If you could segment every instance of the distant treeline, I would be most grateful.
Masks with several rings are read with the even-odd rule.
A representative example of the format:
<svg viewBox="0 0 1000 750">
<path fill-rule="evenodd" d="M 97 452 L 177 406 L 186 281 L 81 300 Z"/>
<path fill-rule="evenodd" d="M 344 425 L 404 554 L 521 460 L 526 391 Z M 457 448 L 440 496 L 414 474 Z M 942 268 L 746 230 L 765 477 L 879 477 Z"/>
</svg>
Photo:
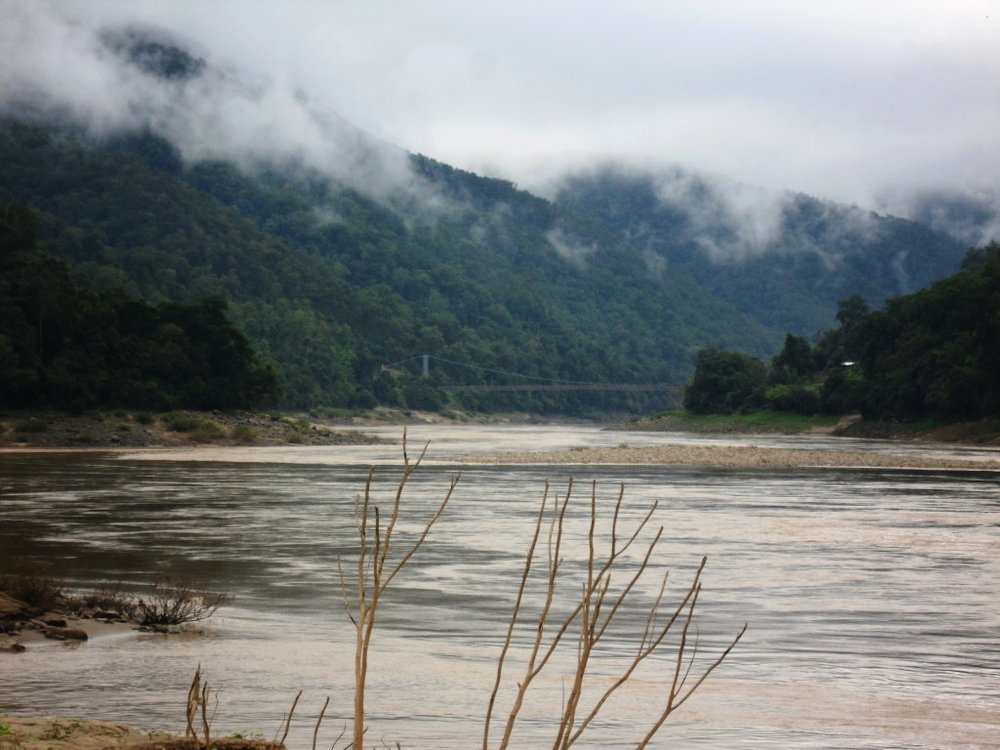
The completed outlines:
<svg viewBox="0 0 1000 750">
<path fill-rule="evenodd" d="M 721 211 L 708 188 L 684 208 L 660 201 L 652 175 L 630 179 L 602 172 L 566 185 L 555 202 L 419 155 L 410 157 L 406 191 L 373 198 L 303 163 L 266 161 L 241 166 L 217 160 L 185 162 L 175 146 L 155 132 L 127 130 L 95 138 L 81 125 L 0 114 L 0 203 L 28 205 L 38 214 L 41 248 L 61 262 L 85 307 L 113 308 L 115 297 L 144 302 L 160 316 L 176 315 L 170 305 L 180 302 L 231 322 L 272 369 L 279 388 L 266 405 L 282 408 L 439 408 L 582 415 L 644 413 L 676 405 L 676 393 L 691 373 L 693 353 L 704 346 L 770 357 L 780 346 L 785 330 L 800 334 L 830 325 L 837 300 L 856 292 L 873 304 L 957 269 L 962 250 L 958 243 L 909 222 L 865 216 L 800 197 L 784 208 L 779 245 L 742 260 L 713 258 L 703 247 L 737 242 L 728 220 L 708 231 L 699 217 Z M 17 371 L 17 399 L 56 398 L 60 381 L 75 394 L 65 401 L 158 400 L 149 371 L 177 380 L 162 401 L 177 400 L 183 373 L 205 372 L 204 364 L 151 353 L 149 363 L 128 362 L 93 345 L 87 356 L 143 370 L 127 377 L 129 389 L 113 395 L 114 385 L 61 375 L 51 341 L 38 354 L 15 332 Z M 447 391 L 447 385 L 511 385 L 552 382 L 670 385 L 657 391 Z M 175 342 L 153 343 L 157 334 L 142 344 L 154 352 L 171 351 Z M 435 356 L 428 378 L 420 376 L 421 353 Z M 226 310 L 210 312 L 205 299 L 226 300 Z M 896 275 L 915 282 L 900 291 Z M 855 232 L 858 220 L 872 231 Z"/>
<path fill-rule="evenodd" d="M 226 319 L 226 303 L 217 297 L 192 304 L 169 302 L 153 306 L 131 296 L 117 286 L 95 293 L 72 282 L 64 263 L 40 251 L 37 242 L 37 215 L 20 205 L 0 205 L 0 404 L 10 407 L 58 407 L 72 409 L 120 405 L 153 409 L 250 407 L 274 398 L 277 381 L 272 367 L 262 362 L 245 337 Z"/>
<path fill-rule="evenodd" d="M 915 293 L 890 299 L 884 310 L 871 311 L 859 296 L 841 302 L 837 318 L 840 326 L 821 335 L 814 346 L 801 337 L 787 334 L 784 348 L 768 365 L 759 359 L 736 352 L 705 349 L 698 353 L 695 375 L 685 390 L 684 408 L 696 413 L 732 413 L 767 409 L 808 414 L 859 411 L 866 417 L 884 420 L 967 419 L 1000 414 L 1000 244 L 994 243 L 968 251 L 960 271 Z"/>
</svg>

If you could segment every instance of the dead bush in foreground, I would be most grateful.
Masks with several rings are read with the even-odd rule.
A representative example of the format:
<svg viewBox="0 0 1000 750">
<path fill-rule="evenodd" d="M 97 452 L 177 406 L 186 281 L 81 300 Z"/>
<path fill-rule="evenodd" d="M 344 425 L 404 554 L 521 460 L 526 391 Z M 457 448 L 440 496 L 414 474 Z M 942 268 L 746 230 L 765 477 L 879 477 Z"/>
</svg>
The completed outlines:
<svg viewBox="0 0 1000 750">
<path fill-rule="evenodd" d="M 610 522 L 610 543 L 606 553 L 598 550 L 597 482 L 592 485 L 584 560 L 586 576 L 577 594 L 569 593 L 568 606 L 553 607 L 562 593 L 566 513 L 574 491 L 571 479 L 564 498 L 552 500 L 546 483 L 501 653 L 485 717 L 482 750 L 490 749 L 492 719 L 512 643 L 525 616 L 522 608 L 543 529 L 547 547 L 547 566 L 543 577 L 544 605 L 529 619 L 530 647 L 527 663 L 516 683 L 516 691 L 497 748 L 508 748 L 529 688 L 561 646 L 576 650 L 575 664 L 560 715 L 553 718 L 553 750 L 566 750 L 578 742 L 611 698 L 645 662 L 664 656 L 658 663 L 671 665 L 662 673 L 666 689 L 660 710 L 637 740 L 636 748 L 645 748 L 673 712 L 683 704 L 731 652 L 746 630 L 745 624 L 725 649 L 707 664 L 696 662 L 698 639 L 693 627 L 705 558 L 675 607 L 665 607 L 666 573 L 652 604 L 640 608 L 645 625 L 634 646 L 635 652 L 593 702 L 583 706 L 584 686 L 593 678 L 593 660 L 614 620 L 632 605 L 636 585 L 645 574 L 664 533 L 662 525 L 646 542 L 640 542 L 658 506 L 654 504 L 630 533 L 623 534 L 619 527 L 625 488 L 621 486 Z M 362 750 L 366 731 L 364 702 L 369 650 L 379 602 L 386 589 L 428 537 L 455 490 L 459 477 L 453 477 L 444 497 L 414 542 L 393 562 L 388 562 L 393 533 L 399 518 L 404 490 L 427 451 L 427 446 L 412 464 L 406 452 L 404 431 L 404 466 L 386 522 L 372 493 L 374 470 L 370 471 L 363 495 L 356 502 L 355 519 L 360 543 L 352 598 L 343 569 L 338 560 L 345 605 L 356 630 L 354 716 L 352 750 Z M 626 564 L 624 556 L 634 545 L 645 545 L 639 564 Z M 613 587 L 612 578 L 625 583 Z M 671 632 L 678 636 L 667 642 Z"/>
<path fill-rule="evenodd" d="M 546 485 L 499 660 L 484 725 L 482 748 L 488 750 L 495 702 L 502 683 L 509 650 L 518 625 L 523 620 L 522 607 L 540 537 L 545 530 L 547 568 L 543 577 L 544 599 L 539 611 L 530 618 L 531 646 L 497 748 L 507 749 L 531 684 L 547 666 L 570 632 L 577 634 L 565 645 L 575 651 L 575 667 L 568 676 L 569 693 L 563 699 L 561 715 L 554 717 L 553 749 L 568 749 L 578 742 L 615 692 L 625 684 L 645 661 L 665 654 L 671 667 L 662 675 L 666 686 L 660 710 L 635 746 L 644 749 L 669 716 L 686 701 L 728 655 L 747 629 L 745 624 L 721 654 L 696 670 L 697 638 L 691 630 L 707 557 L 703 558 L 693 580 L 679 602 L 671 609 L 663 609 L 668 574 L 664 576 L 657 597 L 644 611 L 645 626 L 630 658 L 625 659 L 617 674 L 589 705 L 582 705 L 585 683 L 593 680 L 592 661 L 613 622 L 630 604 L 630 597 L 646 571 L 663 534 L 662 525 L 651 537 L 638 565 L 631 571 L 623 562 L 623 555 L 638 542 L 658 506 L 655 502 L 631 533 L 623 536 L 618 528 L 624 495 L 624 484 L 620 489 L 611 520 L 609 549 L 603 555 L 598 549 L 597 483 L 592 484 L 585 564 L 586 577 L 576 594 L 569 594 L 568 604 L 574 604 L 564 616 L 555 615 L 564 559 L 563 549 L 566 514 L 574 490 L 571 479 L 564 498 L 550 501 L 550 488 Z M 673 645 L 668 645 L 667 636 L 679 626 L 680 632 Z M 613 576 L 625 583 L 614 588 Z"/>
<path fill-rule="evenodd" d="M 136 596 L 125 589 L 124 584 L 120 583 L 104 584 L 101 588 L 72 598 L 70 602 L 80 608 L 86 608 L 100 612 L 117 613 L 127 620 L 135 620 L 137 603 Z"/>
<path fill-rule="evenodd" d="M 138 624 L 148 626 L 185 624 L 207 619 L 221 606 L 231 601 L 232 597 L 228 594 L 200 590 L 190 578 L 169 579 L 160 578 L 153 581 L 150 592 L 135 601 L 133 618 Z"/>
<path fill-rule="evenodd" d="M 637 750 L 645 749 L 667 720 L 727 658 L 746 630 L 746 624 L 719 654 L 699 661 L 697 629 L 693 626 L 706 558 L 673 606 L 665 605 L 666 573 L 651 603 L 638 604 L 637 585 L 646 574 L 663 535 L 663 527 L 648 529 L 658 505 L 654 503 L 629 532 L 620 530 L 625 485 L 621 486 L 608 523 L 598 518 L 597 483 L 592 484 L 582 558 L 582 581 L 565 572 L 565 558 L 571 535 L 565 530 L 574 484 L 571 479 L 561 499 L 545 485 L 497 664 L 496 673 L 485 714 L 482 738 L 482 750 L 509 748 L 529 692 L 544 669 L 561 669 L 566 662 L 552 659 L 558 651 L 571 654 L 560 711 L 552 716 L 552 750 L 568 750 L 580 741 L 612 697 L 644 665 L 658 671 L 663 687 L 661 704 L 647 726 L 636 726 L 637 736 L 631 740 Z M 370 648 L 379 605 L 388 588 L 427 539 L 458 485 L 459 477 L 453 476 L 442 500 L 411 543 L 399 553 L 393 547 L 406 487 L 425 456 L 427 445 L 415 461 L 409 461 L 404 434 L 403 471 L 385 515 L 374 497 L 374 468 L 370 471 L 362 494 L 356 499 L 355 520 L 359 543 L 352 584 L 339 559 L 338 567 L 345 608 L 355 630 L 353 724 L 345 750 L 363 750 L 366 736 L 365 693 Z M 155 584 L 150 595 L 136 602 L 137 618 L 148 624 L 175 624 L 205 619 L 230 597 L 198 590 L 188 581 L 160 581 Z M 187 695 L 185 739 L 155 746 L 196 750 L 227 746 L 226 740 L 212 736 L 211 691 L 199 667 Z M 527 642 L 525 663 L 509 690 L 513 700 L 496 738 L 490 735 L 514 642 L 523 637 Z M 630 611 L 644 624 L 630 648 L 601 649 L 612 625 Z M 240 747 L 273 750 L 283 747 L 301 691 L 283 720 L 284 733 L 270 742 L 256 740 Z M 327 698 L 313 728 L 313 750 L 329 703 Z M 331 745 L 336 750 L 349 733 L 347 726 Z M 609 675 L 606 664 L 617 653 L 617 670 Z M 531 575 L 539 556 L 545 560 L 542 572 Z M 540 585 L 542 596 L 533 598 L 528 592 L 533 585 Z M 530 600 L 541 602 L 533 613 L 526 612 Z M 382 747 L 401 747 L 379 739 Z M 599 673 L 595 666 L 599 656 L 603 666 Z"/>
<path fill-rule="evenodd" d="M 58 608 L 64 600 L 63 583 L 52 576 L 43 567 L 33 567 L 22 566 L 10 574 L 0 575 L 0 590 L 12 598 L 34 607 L 46 610 L 50 610 Z"/>
</svg>

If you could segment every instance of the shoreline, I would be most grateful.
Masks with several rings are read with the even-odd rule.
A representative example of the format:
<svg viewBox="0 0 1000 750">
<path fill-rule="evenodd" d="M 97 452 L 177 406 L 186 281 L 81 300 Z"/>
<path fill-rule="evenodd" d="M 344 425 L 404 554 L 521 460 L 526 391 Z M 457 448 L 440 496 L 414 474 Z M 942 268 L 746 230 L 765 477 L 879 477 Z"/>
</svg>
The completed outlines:
<svg viewBox="0 0 1000 750">
<path fill-rule="evenodd" d="M 553 451 L 517 452 L 460 456 L 457 460 L 462 463 L 479 463 L 503 465 L 667 465 L 743 469 L 808 469 L 817 468 L 1000 471 L 1000 450 L 994 458 L 947 459 L 924 456 L 913 456 L 865 451 L 774 448 L 754 446 L 699 446 L 676 444 L 655 446 L 621 446 L 613 448 L 590 448 L 584 447 Z"/>
<path fill-rule="evenodd" d="M 814 435 L 986 448 L 1000 447 L 1000 420 L 985 419 L 969 422 L 937 425 L 875 422 L 861 419 L 859 414 L 844 415 L 828 424 L 790 423 L 753 418 L 709 419 L 680 415 L 599 421 L 567 417 L 550 419 L 525 413 L 494 414 L 440 413 L 381 407 L 366 411 L 340 413 L 330 409 L 316 412 L 195 411 L 189 410 L 159 413 L 120 409 L 71 414 L 49 410 L 20 410 L 0 412 L 0 453 L 43 451 L 99 451 L 150 448 L 317 446 L 373 444 L 384 441 L 360 431 L 367 427 L 426 425 L 513 425 L 578 424 L 597 425 L 610 432 L 670 433 L 733 437 Z"/>
<path fill-rule="evenodd" d="M 130 725 L 107 720 L 46 716 L 23 716 L 0 713 L 0 750 L 202 750 L 201 738 L 191 739 L 162 730 L 146 731 Z M 211 737 L 211 747 L 220 750 L 285 750 L 285 746 L 275 740 L 237 736 Z"/>
<path fill-rule="evenodd" d="M 51 411 L 29 411 L 0 414 L 0 451 L 52 451 L 56 450 L 93 451 L 145 448 L 188 448 L 199 445 L 223 446 L 348 445 L 378 442 L 376 438 L 361 434 L 355 425 L 310 416 L 240 411 L 228 412 L 187 410 L 157 414 L 131 410 L 113 410 L 75 415 Z"/>
<path fill-rule="evenodd" d="M 0 750 L 115 750 L 134 747 L 150 742 L 157 737 L 164 737 L 163 733 L 144 732 L 134 727 L 110 721 L 60 717 L 19 716 L 0 713 L 0 727 L 6 728 L 0 736 Z"/>
</svg>

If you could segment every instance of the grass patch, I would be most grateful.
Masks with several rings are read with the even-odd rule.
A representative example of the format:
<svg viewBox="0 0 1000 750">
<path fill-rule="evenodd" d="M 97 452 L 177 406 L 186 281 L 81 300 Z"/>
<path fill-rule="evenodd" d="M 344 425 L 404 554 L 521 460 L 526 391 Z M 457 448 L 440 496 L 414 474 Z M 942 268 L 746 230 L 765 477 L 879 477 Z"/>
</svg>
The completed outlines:
<svg viewBox="0 0 1000 750">
<path fill-rule="evenodd" d="M 14 431 L 21 433 L 42 433 L 47 431 L 49 427 L 48 423 L 42 419 L 34 418 L 28 418 L 14 422 Z"/>
<path fill-rule="evenodd" d="M 226 432 L 223 427 L 212 421 L 205 420 L 199 422 L 198 426 L 189 432 L 189 439 L 196 442 L 211 442 L 222 439 L 226 436 Z"/>
<path fill-rule="evenodd" d="M 299 432 L 308 432 L 312 427 L 312 423 L 307 419 L 301 417 L 291 418 L 293 417 L 288 417 L 283 420 L 295 430 Z"/>
<path fill-rule="evenodd" d="M 359 413 L 358 410 L 344 407 L 336 407 L 325 406 L 313 408 L 309 413 L 312 417 L 319 418 L 333 419 L 342 418 L 349 418 L 355 416 Z"/>
<path fill-rule="evenodd" d="M 209 442 L 221 439 L 226 436 L 226 431 L 219 425 L 213 421 L 204 419 L 198 416 L 182 412 L 170 412 L 161 416 L 161 421 L 166 429 L 175 432 L 186 433 L 191 440 L 198 442 Z"/>
<path fill-rule="evenodd" d="M 191 432 L 198 428 L 204 421 L 200 418 L 183 412 L 169 412 L 161 416 L 161 420 L 165 428 L 171 431 L 178 432 Z"/>
<path fill-rule="evenodd" d="M 233 427 L 230 436 L 235 442 L 246 445 L 255 443 L 259 436 L 259 430 L 249 425 L 241 424 Z"/>
<path fill-rule="evenodd" d="M 81 726 L 81 722 L 76 721 L 71 724 L 62 724 L 56 721 L 40 735 L 40 739 L 48 741 L 61 741 L 69 739 Z"/>
</svg>

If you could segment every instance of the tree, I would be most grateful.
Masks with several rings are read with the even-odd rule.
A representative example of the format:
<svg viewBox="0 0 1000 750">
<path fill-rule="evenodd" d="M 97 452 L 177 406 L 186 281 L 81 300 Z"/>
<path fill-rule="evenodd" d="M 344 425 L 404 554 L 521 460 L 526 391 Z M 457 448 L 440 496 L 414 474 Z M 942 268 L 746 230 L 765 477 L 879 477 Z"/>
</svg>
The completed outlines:
<svg viewBox="0 0 1000 750">
<path fill-rule="evenodd" d="M 735 352 L 723 351 L 712 349 L 703 349 L 698 352 L 694 377 L 685 389 L 684 408 L 695 413 L 717 413 L 730 414 L 760 405 L 767 378 L 767 369 L 765 364 L 757 358 Z"/>
<path fill-rule="evenodd" d="M 213 298 L 190 304 L 167 302 L 154 306 L 134 298 L 118 287 L 95 292 L 75 284 L 65 263 L 39 251 L 35 235 L 36 217 L 25 207 L 0 205 L 0 362 L 0 404 L 12 406 L 52 406 L 75 409 L 97 406 L 135 406 L 145 408 L 229 408 L 259 405 L 274 397 L 277 382 L 273 368 L 257 355 L 247 338 L 228 321 L 226 300 Z"/>
<path fill-rule="evenodd" d="M 811 377 L 815 371 L 815 366 L 813 353 L 809 344 L 804 338 L 787 333 L 782 351 L 772 359 L 772 365 L 771 382 L 779 384 L 792 384 Z"/>
</svg>

